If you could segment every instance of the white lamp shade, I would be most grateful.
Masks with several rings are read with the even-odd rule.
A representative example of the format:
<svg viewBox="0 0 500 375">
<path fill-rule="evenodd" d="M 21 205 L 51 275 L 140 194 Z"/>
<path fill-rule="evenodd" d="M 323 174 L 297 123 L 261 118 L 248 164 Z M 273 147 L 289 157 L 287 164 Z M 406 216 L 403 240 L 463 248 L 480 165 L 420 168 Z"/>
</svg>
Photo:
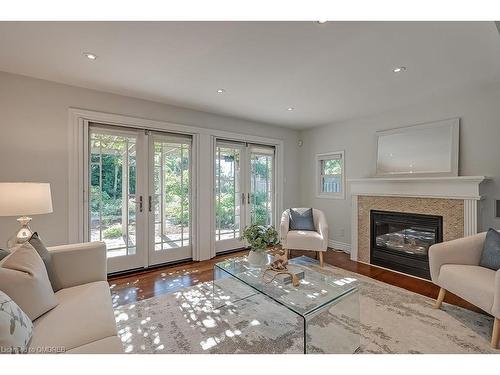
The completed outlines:
<svg viewBox="0 0 500 375">
<path fill-rule="evenodd" d="M 49 183 L 0 183 L 0 216 L 20 216 L 40 214 L 44 214 L 53 212 L 50 185 Z"/>
</svg>

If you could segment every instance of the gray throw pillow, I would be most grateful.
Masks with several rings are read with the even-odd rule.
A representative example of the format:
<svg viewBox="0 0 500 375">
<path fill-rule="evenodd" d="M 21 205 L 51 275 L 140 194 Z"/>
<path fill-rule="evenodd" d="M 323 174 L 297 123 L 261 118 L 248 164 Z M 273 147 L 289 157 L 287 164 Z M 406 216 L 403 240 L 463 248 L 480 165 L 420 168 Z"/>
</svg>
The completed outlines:
<svg viewBox="0 0 500 375">
<path fill-rule="evenodd" d="M 292 207 L 289 211 L 289 230 L 316 231 L 314 224 L 313 216 L 313 212 L 312 208 L 306 209 L 294 209 Z"/>
<path fill-rule="evenodd" d="M 10 254 L 10 251 L 2 249 L 0 249 L 0 261 L 4 258 Z"/>
<path fill-rule="evenodd" d="M 37 232 L 35 232 L 30 239 L 29 242 L 37 252 L 42 259 L 45 265 L 47 272 L 53 291 L 56 292 L 61 289 L 61 284 L 56 274 L 53 266 L 52 261 L 51 255 L 41 240 Z"/>
<path fill-rule="evenodd" d="M 500 234 L 497 230 L 490 228 L 487 233 L 483 247 L 482 253 L 480 261 L 480 266 L 492 269 L 492 270 L 497 271 L 500 267 Z"/>
</svg>

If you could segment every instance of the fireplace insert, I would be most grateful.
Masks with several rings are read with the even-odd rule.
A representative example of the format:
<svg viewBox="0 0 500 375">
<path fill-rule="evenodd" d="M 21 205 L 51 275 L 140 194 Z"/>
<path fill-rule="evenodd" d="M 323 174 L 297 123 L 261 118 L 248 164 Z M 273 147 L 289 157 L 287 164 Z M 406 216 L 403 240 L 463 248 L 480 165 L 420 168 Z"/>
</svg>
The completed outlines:
<svg viewBox="0 0 500 375">
<path fill-rule="evenodd" d="M 443 240 L 442 234 L 443 220 L 442 216 L 426 215 L 409 213 L 370 210 L 370 263 L 394 270 L 423 278 L 430 279 L 428 251 L 430 246 Z"/>
</svg>

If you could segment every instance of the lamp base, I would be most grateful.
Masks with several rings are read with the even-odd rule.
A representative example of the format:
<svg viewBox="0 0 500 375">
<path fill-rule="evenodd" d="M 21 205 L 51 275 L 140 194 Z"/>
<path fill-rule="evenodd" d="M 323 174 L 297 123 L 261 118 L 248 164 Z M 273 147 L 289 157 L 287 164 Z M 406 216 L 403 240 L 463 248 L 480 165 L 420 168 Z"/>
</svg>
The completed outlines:
<svg viewBox="0 0 500 375">
<path fill-rule="evenodd" d="M 21 224 L 21 228 L 7 241 L 7 246 L 9 250 L 20 244 L 24 243 L 30 239 L 33 233 L 30 227 L 29 223 L 31 222 L 32 218 L 25 216 L 16 219 Z"/>
</svg>

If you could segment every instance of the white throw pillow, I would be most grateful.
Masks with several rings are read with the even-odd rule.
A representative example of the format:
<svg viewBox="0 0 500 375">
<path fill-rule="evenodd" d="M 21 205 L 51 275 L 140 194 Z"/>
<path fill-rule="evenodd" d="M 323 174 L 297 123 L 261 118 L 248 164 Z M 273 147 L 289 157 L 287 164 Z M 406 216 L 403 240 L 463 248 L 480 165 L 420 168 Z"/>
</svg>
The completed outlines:
<svg viewBox="0 0 500 375">
<path fill-rule="evenodd" d="M 0 353 L 27 353 L 33 332 L 33 323 L 29 318 L 10 297 L 0 290 Z"/>
<path fill-rule="evenodd" d="M 54 293 L 43 261 L 35 249 L 27 242 L 12 249 L 12 253 L 5 258 L 0 263 L 0 284 L 2 291 L 11 297 L 17 304 L 29 317 L 33 321 L 43 314 L 55 307 L 58 303 L 57 299 Z"/>
</svg>

